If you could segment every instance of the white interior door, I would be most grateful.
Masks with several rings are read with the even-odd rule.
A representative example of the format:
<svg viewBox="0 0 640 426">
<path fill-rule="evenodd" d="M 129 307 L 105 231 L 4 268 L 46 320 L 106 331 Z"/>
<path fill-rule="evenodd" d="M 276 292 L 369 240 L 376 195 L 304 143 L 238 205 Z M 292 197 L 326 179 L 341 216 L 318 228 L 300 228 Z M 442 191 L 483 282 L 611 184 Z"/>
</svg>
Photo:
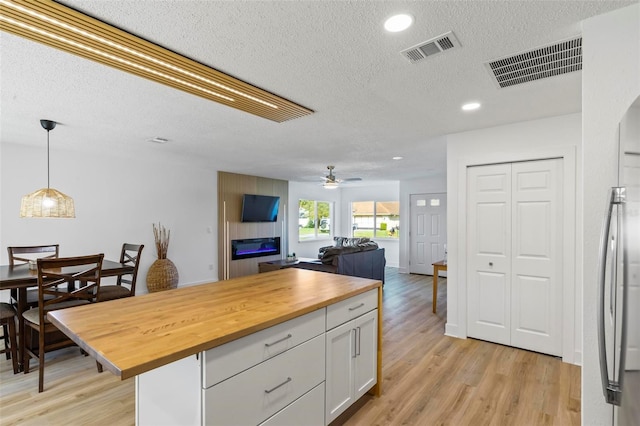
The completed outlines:
<svg viewBox="0 0 640 426">
<path fill-rule="evenodd" d="M 467 279 L 468 315 L 468 336 L 485 340 L 510 345 L 510 305 L 511 247 L 510 240 L 511 218 L 511 164 L 502 164 L 469 168 L 467 185 L 469 198 L 468 227 L 468 275 Z"/>
<path fill-rule="evenodd" d="M 562 159 L 552 159 L 517 163 L 471 167 L 468 171 L 468 194 L 469 198 L 467 291 L 468 295 L 468 336 L 555 355 L 561 355 L 562 303 L 562 235 L 561 228 L 562 212 L 561 193 Z"/>
<path fill-rule="evenodd" d="M 512 226 L 511 327 L 511 345 L 522 348 L 554 355 L 561 355 L 561 339 L 562 319 L 561 312 L 562 290 L 561 282 L 562 272 L 562 258 L 561 205 L 562 187 L 559 180 L 562 175 L 562 160 L 558 159 L 517 163 L 512 164 Z"/>
<path fill-rule="evenodd" d="M 410 212 L 411 218 L 410 241 L 410 273 L 433 275 L 432 263 L 444 259 L 446 242 L 446 194 L 439 193 L 437 194 L 411 194 L 410 199 L 411 205 Z"/>
</svg>

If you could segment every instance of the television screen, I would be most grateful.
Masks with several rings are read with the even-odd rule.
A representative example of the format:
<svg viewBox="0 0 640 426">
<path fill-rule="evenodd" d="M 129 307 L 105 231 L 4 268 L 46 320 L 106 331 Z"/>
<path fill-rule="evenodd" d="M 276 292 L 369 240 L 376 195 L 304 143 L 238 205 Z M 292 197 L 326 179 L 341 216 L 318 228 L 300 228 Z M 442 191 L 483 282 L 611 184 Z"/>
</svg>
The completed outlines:
<svg viewBox="0 0 640 426">
<path fill-rule="evenodd" d="M 275 196 L 244 194 L 243 199 L 241 218 L 241 222 L 276 222 L 279 208 L 279 197 Z"/>
</svg>

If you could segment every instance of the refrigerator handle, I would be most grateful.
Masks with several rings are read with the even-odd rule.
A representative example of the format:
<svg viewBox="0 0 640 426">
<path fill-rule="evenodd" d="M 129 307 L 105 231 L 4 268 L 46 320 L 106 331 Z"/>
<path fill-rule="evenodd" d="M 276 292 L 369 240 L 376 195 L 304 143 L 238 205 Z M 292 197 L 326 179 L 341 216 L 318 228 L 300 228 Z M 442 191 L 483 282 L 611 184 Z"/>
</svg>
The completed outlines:
<svg viewBox="0 0 640 426">
<path fill-rule="evenodd" d="M 605 217 L 600 240 L 600 250 L 599 261 L 600 265 L 598 285 L 599 292 L 598 313 L 598 339 L 600 367 L 603 392 L 607 403 L 616 405 L 620 405 L 621 399 L 621 390 L 619 380 L 623 373 L 623 368 L 618 369 L 619 376 L 617 381 L 610 381 L 607 361 L 605 327 L 605 304 L 606 280 L 607 258 L 610 230 L 614 206 L 619 206 L 624 204 L 624 188 L 617 187 L 613 187 L 610 191 L 607 213 Z M 621 350 L 621 361 L 625 360 Z M 611 281 L 610 285 L 614 286 L 617 284 Z M 616 351 L 614 347 L 614 357 Z"/>
</svg>

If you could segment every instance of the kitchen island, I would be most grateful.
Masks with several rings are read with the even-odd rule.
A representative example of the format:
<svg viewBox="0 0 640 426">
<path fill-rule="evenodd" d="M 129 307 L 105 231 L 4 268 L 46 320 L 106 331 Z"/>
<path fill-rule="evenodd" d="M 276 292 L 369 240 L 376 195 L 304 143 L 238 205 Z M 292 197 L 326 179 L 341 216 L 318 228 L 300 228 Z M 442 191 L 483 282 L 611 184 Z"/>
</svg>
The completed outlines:
<svg viewBox="0 0 640 426">
<path fill-rule="evenodd" d="M 367 391 L 379 395 L 381 391 L 381 281 L 290 268 L 282 270 L 52 312 L 48 317 L 53 323 L 110 371 L 123 379 L 136 376 L 136 418 L 138 424 L 286 424 L 302 414 L 307 424 L 327 424 Z M 246 386 L 263 382 L 263 388 L 253 391 Z M 310 420 L 308 412 L 317 413 Z"/>
</svg>

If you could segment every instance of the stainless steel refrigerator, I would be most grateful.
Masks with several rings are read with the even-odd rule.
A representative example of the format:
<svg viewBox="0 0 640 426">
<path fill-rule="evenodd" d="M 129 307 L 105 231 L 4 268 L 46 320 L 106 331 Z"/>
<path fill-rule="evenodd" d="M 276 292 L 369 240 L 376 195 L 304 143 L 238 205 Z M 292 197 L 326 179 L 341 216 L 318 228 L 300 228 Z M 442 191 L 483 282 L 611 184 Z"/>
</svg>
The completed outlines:
<svg viewBox="0 0 640 426">
<path fill-rule="evenodd" d="M 612 405 L 611 412 L 612 425 L 625 426 L 640 425 L 640 97 L 629 109 L 620 123 L 618 133 L 619 154 L 618 159 L 618 181 L 607 196 L 607 208 L 601 237 L 600 252 L 598 327 L 600 365 L 604 399 Z"/>
</svg>

